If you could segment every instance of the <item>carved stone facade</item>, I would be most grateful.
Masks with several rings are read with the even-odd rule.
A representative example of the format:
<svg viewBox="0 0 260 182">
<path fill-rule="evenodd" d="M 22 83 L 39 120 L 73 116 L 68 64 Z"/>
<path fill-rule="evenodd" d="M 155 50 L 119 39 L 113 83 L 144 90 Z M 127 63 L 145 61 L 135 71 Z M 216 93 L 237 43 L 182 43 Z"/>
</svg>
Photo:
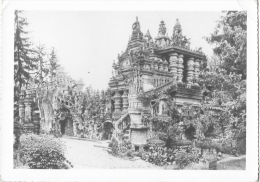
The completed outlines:
<svg viewBox="0 0 260 182">
<path fill-rule="evenodd" d="M 200 88 L 193 86 L 194 83 L 193 78 L 197 78 L 201 62 L 205 60 L 205 55 L 200 52 L 190 50 L 188 39 L 182 35 L 182 30 L 178 18 L 173 29 L 173 33 L 172 38 L 168 38 L 167 29 L 165 24 L 162 20 L 159 25 L 158 35 L 153 41 L 153 39 L 149 31 L 143 36 L 140 23 L 137 18 L 132 27 L 132 34 L 127 46 L 126 51 L 118 55 L 118 61 L 113 63 L 113 75 L 109 82 L 109 86 L 111 90 L 114 101 L 114 107 L 116 112 L 129 113 L 131 120 L 131 132 L 135 138 L 138 132 L 143 137 L 147 131 L 147 127 L 142 124 L 141 119 L 141 115 L 144 113 L 152 113 L 154 112 L 150 105 L 151 98 L 144 98 L 140 96 L 143 95 L 159 91 L 163 88 L 178 82 L 180 86 L 178 92 L 175 96 L 178 102 L 185 103 L 184 100 L 187 99 L 196 105 L 199 104 L 202 98 Z M 165 104 L 161 104 L 158 110 L 159 114 L 165 114 L 162 108 Z"/>
<path fill-rule="evenodd" d="M 56 129 L 62 134 L 74 136 L 73 127 L 73 122 L 77 117 L 73 118 L 73 113 L 75 105 L 77 105 L 78 98 L 81 96 L 81 92 L 75 88 L 77 85 L 75 81 L 73 80 L 63 72 L 59 71 L 56 76 L 51 83 L 42 84 L 40 88 L 32 81 L 30 83 L 27 89 L 23 89 L 20 94 L 19 102 L 19 121 L 23 128 L 24 132 L 29 133 L 38 133 L 43 132 L 48 133 Z"/>
</svg>

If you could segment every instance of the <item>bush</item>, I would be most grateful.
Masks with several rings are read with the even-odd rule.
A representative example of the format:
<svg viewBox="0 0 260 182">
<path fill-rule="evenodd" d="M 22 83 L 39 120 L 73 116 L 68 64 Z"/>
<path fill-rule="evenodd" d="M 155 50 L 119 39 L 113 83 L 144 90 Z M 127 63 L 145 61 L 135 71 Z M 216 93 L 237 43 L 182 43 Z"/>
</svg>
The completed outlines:
<svg viewBox="0 0 260 182">
<path fill-rule="evenodd" d="M 22 135 L 20 139 L 21 148 L 21 160 L 22 160 L 24 164 L 28 164 L 28 166 L 32 169 L 66 169 L 70 167 L 73 167 L 70 163 L 64 156 L 64 146 L 59 139 L 52 137 L 54 136 L 48 135 L 41 135 L 29 134 L 27 135 Z"/>
<path fill-rule="evenodd" d="M 118 154 L 119 142 L 116 138 L 112 137 L 111 144 L 110 142 L 109 147 L 111 147 L 111 151 L 113 155 L 117 156 Z"/>
<path fill-rule="evenodd" d="M 122 157 L 127 157 L 132 158 L 134 153 L 134 150 L 132 145 L 130 141 L 126 140 L 124 140 L 121 142 L 120 142 L 115 138 L 113 137 L 110 145 L 109 145 L 111 148 L 112 155 Z"/>
<path fill-rule="evenodd" d="M 142 154 L 141 158 L 144 160 L 159 166 L 162 166 L 173 162 L 175 157 L 174 154 L 175 154 L 173 150 L 171 149 L 167 149 L 166 147 L 158 146 L 151 146 L 148 150 L 147 152 L 143 151 Z"/>
<path fill-rule="evenodd" d="M 179 149 L 176 153 L 175 157 L 176 165 L 179 167 L 177 168 L 183 169 L 188 166 L 192 163 L 197 163 L 199 162 L 200 152 L 198 148 L 188 148 L 187 150 L 183 149 Z"/>
</svg>

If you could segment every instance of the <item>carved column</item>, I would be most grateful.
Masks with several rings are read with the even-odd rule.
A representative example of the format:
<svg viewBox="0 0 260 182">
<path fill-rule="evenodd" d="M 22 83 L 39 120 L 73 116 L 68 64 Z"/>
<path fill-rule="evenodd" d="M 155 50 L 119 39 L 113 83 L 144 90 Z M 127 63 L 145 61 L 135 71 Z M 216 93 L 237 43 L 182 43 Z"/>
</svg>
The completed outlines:
<svg viewBox="0 0 260 182">
<path fill-rule="evenodd" d="M 22 90 L 20 94 L 19 103 L 18 101 L 19 105 L 19 120 L 20 124 L 23 124 L 24 123 L 25 113 L 25 109 L 24 102 L 25 92 Z"/>
<path fill-rule="evenodd" d="M 189 80 L 193 79 L 194 75 L 194 58 L 189 58 L 188 62 L 187 63 L 187 81 L 190 82 Z"/>
<path fill-rule="evenodd" d="M 183 76 L 183 55 L 179 55 L 178 58 L 178 63 L 177 61 L 178 65 L 177 63 L 178 67 L 178 71 L 177 69 L 178 75 L 178 81 L 181 82 L 182 82 Z"/>
<path fill-rule="evenodd" d="M 164 68 L 164 72 L 168 72 L 168 62 L 165 60 L 163 63 Z"/>
<path fill-rule="evenodd" d="M 25 121 L 23 127 L 24 131 L 27 133 L 33 133 L 34 131 L 34 125 L 32 119 L 32 103 L 33 101 L 31 97 L 31 93 L 28 89 L 26 92 L 26 96 L 24 100 L 25 108 Z"/>
<path fill-rule="evenodd" d="M 122 94 L 123 104 L 123 110 L 126 111 L 127 110 L 129 106 L 128 97 L 128 90 L 125 90 L 123 96 Z"/>
<path fill-rule="evenodd" d="M 161 60 L 160 58 L 159 63 L 159 67 L 158 65 L 159 71 L 163 71 L 164 70 L 162 58 Z"/>
<path fill-rule="evenodd" d="M 115 94 L 113 98 L 115 102 L 114 104 L 115 108 L 115 111 L 121 111 L 121 96 L 118 90 L 114 92 L 116 93 Z"/>
<path fill-rule="evenodd" d="M 30 91 L 27 90 L 26 92 L 26 96 L 24 100 L 25 108 L 25 122 L 31 122 L 32 118 L 32 107 L 31 109 L 32 103 L 32 99 L 30 95 Z"/>
<path fill-rule="evenodd" d="M 177 53 L 172 53 L 174 54 L 170 54 L 170 63 L 169 67 L 170 71 L 173 75 L 173 78 L 176 79 L 177 79 L 177 62 L 178 58 L 177 57 Z"/>
<path fill-rule="evenodd" d="M 194 78 L 198 78 L 200 65 L 200 60 L 199 59 L 195 59 L 194 62 Z"/>
</svg>

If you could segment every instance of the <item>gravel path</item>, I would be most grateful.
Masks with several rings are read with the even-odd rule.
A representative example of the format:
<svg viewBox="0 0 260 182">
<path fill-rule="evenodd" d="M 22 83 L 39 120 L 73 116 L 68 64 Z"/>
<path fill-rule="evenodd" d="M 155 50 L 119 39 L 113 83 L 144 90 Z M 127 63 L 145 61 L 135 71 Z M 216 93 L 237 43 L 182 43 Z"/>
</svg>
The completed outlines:
<svg viewBox="0 0 260 182">
<path fill-rule="evenodd" d="M 155 165 L 149 163 L 142 160 L 141 159 L 132 161 L 115 157 L 110 154 L 103 148 L 94 146 L 106 146 L 109 144 L 106 142 L 96 142 L 90 141 L 80 140 L 65 138 L 61 138 L 61 140 L 65 143 L 66 147 L 66 154 L 65 154 L 68 160 L 73 164 L 74 168 L 82 168 L 86 169 L 89 168 L 112 169 L 120 168 L 122 169 L 126 168 L 133 169 L 139 168 L 146 169 L 161 169 L 161 168 Z"/>
</svg>

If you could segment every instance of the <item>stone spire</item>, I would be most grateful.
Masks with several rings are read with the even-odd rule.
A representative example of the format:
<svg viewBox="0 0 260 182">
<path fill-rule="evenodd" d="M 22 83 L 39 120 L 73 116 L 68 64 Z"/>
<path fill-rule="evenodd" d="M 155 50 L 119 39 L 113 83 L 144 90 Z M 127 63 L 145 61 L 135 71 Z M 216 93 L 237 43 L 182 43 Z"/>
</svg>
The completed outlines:
<svg viewBox="0 0 260 182">
<path fill-rule="evenodd" d="M 180 45 L 183 37 L 182 34 L 182 30 L 181 25 L 178 19 L 176 19 L 176 22 L 173 29 L 173 33 L 172 40 L 174 45 Z"/>
<path fill-rule="evenodd" d="M 178 19 L 176 19 L 176 22 L 174 26 L 174 30 L 180 30 L 181 33 L 182 30 L 181 25 Z"/>
<path fill-rule="evenodd" d="M 158 36 L 165 36 L 166 32 L 166 27 L 164 21 L 161 21 L 159 27 Z"/>
<path fill-rule="evenodd" d="M 176 19 L 176 22 L 173 29 L 173 37 L 180 36 L 182 36 L 182 30 L 181 25 L 178 19 Z"/>
</svg>

